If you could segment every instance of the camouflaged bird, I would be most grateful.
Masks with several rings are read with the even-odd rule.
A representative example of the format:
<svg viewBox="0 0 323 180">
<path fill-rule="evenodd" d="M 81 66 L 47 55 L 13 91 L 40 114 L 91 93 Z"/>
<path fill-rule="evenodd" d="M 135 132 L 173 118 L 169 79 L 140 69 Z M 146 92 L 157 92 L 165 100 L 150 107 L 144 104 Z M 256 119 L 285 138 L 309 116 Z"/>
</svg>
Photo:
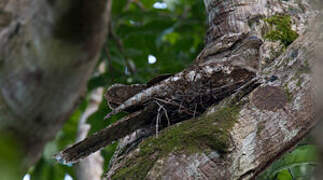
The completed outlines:
<svg viewBox="0 0 323 180">
<path fill-rule="evenodd" d="M 236 49 L 231 52 L 227 59 L 223 62 L 213 62 L 205 64 L 201 63 L 203 65 L 194 65 L 190 67 L 182 72 L 177 74 L 172 77 L 166 77 L 163 81 L 155 83 L 151 86 L 138 85 L 122 86 L 126 91 L 131 93 L 127 96 L 122 97 L 118 96 L 109 96 L 110 92 L 117 90 L 122 90 L 121 85 L 113 86 L 108 90 L 107 100 L 110 102 L 116 98 L 125 100 L 116 107 L 112 107 L 113 111 L 106 116 L 106 118 L 132 107 L 142 105 L 148 101 L 157 97 L 162 98 L 178 100 L 179 96 L 184 95 L 194 97 L 200 91 L 200 87 L 203 91 L 202 94 L 205 94 L 203 87 L 208 91 L 212 90 L 215 88 L 220 88 L 225 85 L 230 86 L 231 82 L 239 84 L 240 79 L 234 79 L 235 76 L 239 76 L 238 68 L 240 68 L 251 72 L 256 73 L 259 62 L 259 49 L 262 43 L 260 39 L 255 36 L 250 36 L 243 41 Z M 224 76 L 223 78 L 224 84 L 219 83 L 219 78 L 213 83 L 209 82 L 209 86 L 205 83 L 201 83 L 201 80 L 207 79 L 208 80 L 214 78 L 218 72 L 230 74 L 228 77 Z"/>
<path fill-rule="evenodd" d="M 108 103 L 108 105 L 110 109 L 114 109 L 120 105 L 124 102 L 131 97 L 152 86 L 160 82 L 161 81 L 166 79 L 173 75 L 171 74 L 162 74 L 150 80 L 148 83 L 144 84 L 131 84 L 133 85 L 116 84 L 112 85 L 107 91 L 105 95 L 105 97 Z"/>
<path fill-rule="evenodd" d="M 181 72 L 174 75 L 167 75 L 156 78 L 146 84 L 125 85 L 117 84 L 110 87 L 105 96 L 112 111 L 106 118 L 123 111 L 130 112 L 130 114 L 115 123 L 80 142 L 62 151 L 56 155 L 56 159 L 62 163 L 67 164 L 76 162 L 80 159 L 129 134 L 142 127 L 151 126 L 158 128 L 162 128 L 172 124 L 198 116 L 204 112 L 210 106 L 218 103 L 225 98 L 235 93 L 245 84 L 256 77 L 259 54 L 259 49 L 262 43 L 260 39 L 254 36 L 249 36 L 226 57 L 224 61 L 219 62 L 215 60 L 204 62 L 200 62 L 189 67 Z M 153 126 L 157 124 L 161 126 Z"/>
</svg>

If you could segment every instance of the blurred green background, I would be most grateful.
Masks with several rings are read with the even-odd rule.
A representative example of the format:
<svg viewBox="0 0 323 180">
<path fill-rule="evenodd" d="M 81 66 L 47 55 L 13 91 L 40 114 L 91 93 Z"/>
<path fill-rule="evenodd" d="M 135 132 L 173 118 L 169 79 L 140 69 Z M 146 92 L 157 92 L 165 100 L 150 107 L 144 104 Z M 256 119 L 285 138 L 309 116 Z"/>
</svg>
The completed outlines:
<svg viewBox="0 0 323 180">
<path fill-rule="evenodd" d="M 102 74 L 95 72 L 88 83 L 88 94 L 100 86 L 106 88 L 115 83 L 122 83 L 126 84 L 139 83 L 144 83 L 159 74 L 168 73 L 174 73 L 180 71 L 189 65 L 202 49 L 203 45 L 203 41 L 207 27 L 204 5 L 202 0 L 167 0 L 163 1 L 149 0 L 134 1 L 130 3 L 126 0 L 114 0 L 112 10 L 112 20 L 110 28 L 110 32 L 107 36 L 107 42 L 102 50 L 98 65 L 105 61 L 106 67 L 106 72 Z M 48 143 L 40 161 L 27 172 L 24 180 L 65 180 L 75 179 L 73 167 L 69 167 L 58 164 L 52 157 L 54 153 L 75 142 L 77 130 L 77 125 L 81 115 L 87 107 L 89 97 L 84 97 L 81 103 L 59 133 L 54 141 Z M 264 174 L 258 178 L 261 180 L 285 180 L 308 179 L 312 173 L 316 163 L 316 151 L 315 146 L 311 145 L 311 141 L 309 137 L 292 152 L 285 155 L 271 166 Z M 116 121 L 116 116 L 108 121 L 103 121 L 104 116 L 109 112 L 105 100 L 100 105 L 100 109 L 87 120 L 91 126 L 90 135 Z M 117 145 L 116 143 L 103 149 L 102 154 L 105 159 L 105 172 L 107 169 L 108 163 Z M 11 160 L 13 166 L 9 163 L 6 167 L 0 167 L 1 174 L 15 166 L 16 161 Z M 0 143 L 4 143 L 10 140 L 0 140 Z M 8 158 L 11 157 L 9 152 L 3 152 L 9 154 Z"/>
</svg>

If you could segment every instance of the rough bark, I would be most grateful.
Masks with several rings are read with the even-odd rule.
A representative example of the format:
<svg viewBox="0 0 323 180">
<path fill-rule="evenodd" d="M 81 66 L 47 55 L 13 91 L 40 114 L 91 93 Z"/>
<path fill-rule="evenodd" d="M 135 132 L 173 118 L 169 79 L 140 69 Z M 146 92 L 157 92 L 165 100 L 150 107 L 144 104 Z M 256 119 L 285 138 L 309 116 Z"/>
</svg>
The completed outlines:
<svg viewBox="0 0 323 180">
<path fill-rule="evenodd" d="M 277 15 L 289 15 L 294 23 L 293 29 L 300 35 L 298 39 L 286 49 L 278 44 L 267 41 L 263 44 L 260 58 L 262 66 L 260 74 L 274 79 L 262 82 L 261 86 L 256 88 L 248 95 L 235 104 L 223 102 L 219 105 L 209 109 L 204 115 L 197 119 L 190 120 L 164 130 L 158 137 L 152 137 L 145 140 L 132 150 L 119 152 L 107 176 L 112 179 L 253 179 L 282 154 L 291 149 L 307 134 L 316 123 L 314 119 L 311 84 L 312 80 L 310 72 L 315 59 L 314 52 L 317 45 L 317 34 L 311 31 L 305 32 L 307 25 L 313 23 L 312 19 L 315 15 L 306 1 L 280 1 L 262 0 L 258 1 L 248 0 L 204 0 L 209 16 L 209 29 L 206 40 L 206 46 L 197 59 L 197 63 L 201 63 L 213 61 L 227 61 L 237 46 L 244 45 L 241 41 L 247 34 L 254 34 L 258 37 L 264 38 L 269 29 L 264 19 Z"/>
<path fill-rule="evenodd" d="M 107 6 L 108 0 L 89 1 L 85 0 L 78 1 L 68 0 L 6 0 L 0 2 L 0 129 L 2 133 L 10 133 L 14 135 L 18 142 L 22 144 L 26 167 L 38 159 L 46 142 L 53 138 L 76 106 L 80 97 L 84 93 L 87 81 L 97 61 L 97 57 L 105 38 L 107 21 Z"/>
</svg>

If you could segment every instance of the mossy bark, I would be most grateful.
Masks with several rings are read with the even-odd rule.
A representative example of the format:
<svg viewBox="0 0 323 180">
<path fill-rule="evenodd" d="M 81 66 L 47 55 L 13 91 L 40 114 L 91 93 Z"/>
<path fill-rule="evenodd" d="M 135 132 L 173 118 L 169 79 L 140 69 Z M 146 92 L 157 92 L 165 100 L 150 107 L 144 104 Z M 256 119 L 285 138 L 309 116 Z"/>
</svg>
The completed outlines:
<svg viewBox="0 0 323 180">
<path fill-rule="evenodd" d="M 215 112 L 203 115 L 202 117 L 190 120 L 182 124 L 171 127 L 162 132 L 158 137 L 151 137 L 141 144 L 140 144 L 133 157 L 127 160 L 126 165 L 127 166 L 114 175 L 112 179 L 141 179 L 146 176 L 157 160 L 166 157 L 171 153 L 177 153 L 189 155 L 197 153 L 217 151 L 221 153 L 224 153 L 228 151 L 230 144 L 230 132 L 238 118 L 240 110 L 240 106 L 234 106 L 230 107 L 221 107 Z"/>
<path fill-rule="evenodd" d="M 297 1 L 250 1 L 246 0 L 242 2 L 233 0 L 228 1 L 210 0 L 204 0 L 209 14 L 209 29 L 205 48 L 197 59 L 197 62 L 224 60 L 225 55 L 230 49 L 230 43 L 235 42 L 239 43 L 239 35 L 246 33 L 255 34 L 265 40 L 266 25 L 264 19 L 281 14 L 289 14 L 297 26 L 295 30 L 299 35 L 298 39 L 283 50 L 284 46 L 272 46 L 280 48 L 278 57 L 270 57 L 271 61 L 265 62 L 260 74 L 275 78 L 262 82 L 261 86 L 255 89 L 248 95 L 243 98 L 243 104 L 238 107 L 225 105 L 220 108 L 216 107 L 210 108 L 205 115 L 197 119 L 192 119 L 166 129 L 156 137 L 147 138 L 135 149 L 117 159 L 108 173 L 109 177 L 113 179 L 253 179 L 281 155 L 294 147 L 296 143 L 304 137 L 316 123 L 313 116 L 311 85 L 311 75 L 307 71 L 303 71 L 304 67 L 311 68 L 314 61 L 313 53 L 317 42 L 315 38 L 317 34 L 311 31 L 305 32 L 306 26 L 311 23 L 315 14 L 305 1 L 301 7 Z M 266 48 L 260 58 L 260 62 L 265 61 L 266 54 L 273 54 L 270 48 Z M 298 14 L 290 15 L 287 9 L 296 9 Z M 265 41 L 264 47 L 271 47 L 271 42 Z M 304 18 L 301 22 L 296 20 Z"/>
</svg>

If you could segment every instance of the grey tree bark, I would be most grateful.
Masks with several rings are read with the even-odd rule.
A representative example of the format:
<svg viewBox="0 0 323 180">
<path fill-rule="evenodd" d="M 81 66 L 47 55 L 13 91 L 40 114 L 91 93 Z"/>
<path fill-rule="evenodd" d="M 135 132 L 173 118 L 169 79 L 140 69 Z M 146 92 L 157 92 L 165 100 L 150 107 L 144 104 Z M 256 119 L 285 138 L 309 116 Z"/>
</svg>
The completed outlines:
<svg viewBox="0 0 323 180">
<path fill-rule="evenodd" d="M 169 128 L 160 133 L 157 138 L 153 137 L 146 139 L 135 148 L 129 151 L 122 151 L 116 154 L 107 176 L 112 179 L 254 179 L 267 167 L 284 153 L 290 150 L 317 124 L 313 110 L 313 101 L 311 69 L 316 60 L 315 53 L 320 42 L 322 34 L 314 24 L 318 12 L 313 10 L 307 1 L 292 0 L 288 1 L 262 0 L 258 1 L 248 0 L 204 0 L 208 14 L 209 30 L 206 39 L 206 47 L 196 59 L 197 63 L 217 61 L 225 61 L 231 57 L 236 47 L 242 40 L 245 34 L 251 34 L 261 38 L 265 41 L 261 48 L 261 53 L 259 57 L 261 66 L 259 76 L 272 77 L 268 80 L 262 81 L 260 86 L 234 104 L 228 103 L 235 97 L 230 97 L 218 105 L 209 109 L 204 115 L 197 119 L 189 120 Z M 298 32 L 299 37 L 286 49 L 279 44 L 265 40 L 265 36 L 270 30 L 265 19 L 274 16 L 290 16 L 293 23 L 292 29 Z M 312 29 L 307 29 L 310 24 Z M 122 141 L 122 146 L 127 142 Z"/>
<path fill-rule="evenodd" d="M 97 62 L 98 56 L 106 34 L 108 17 L 107 5 L 111 0 L 102 0 L 92 1 L 82 0 L 78 1 L 68 0 L 1 0 L 0 5 L 0 130 L 2 134 L 12 134 L 21 146 L 24 154 L 24 166 L 27 167 L 38 160 L 46 142 L 53 139 L 57 132 L 62 126 L 78 103 L 79 98 L 83 95 L 87 81 Z"/>
</svg>

